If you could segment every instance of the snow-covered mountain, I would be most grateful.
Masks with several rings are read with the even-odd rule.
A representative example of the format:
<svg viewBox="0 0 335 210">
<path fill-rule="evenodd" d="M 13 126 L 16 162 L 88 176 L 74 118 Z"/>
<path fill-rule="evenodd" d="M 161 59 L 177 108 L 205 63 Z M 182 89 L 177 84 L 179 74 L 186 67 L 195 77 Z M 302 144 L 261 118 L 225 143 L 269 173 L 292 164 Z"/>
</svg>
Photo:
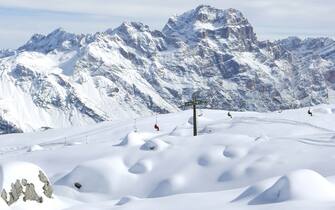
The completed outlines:
<svg viewBox="0 0 335 210">
<path fill-rule="evenodd" d="M 126 118 L 178 111 L 183 102 L 190 99 L 193 92 L 198 92 L 200 97 L 206 99 L 208 108 L 236 110 L 252 110 L 263 111 L 293 108 L 328 102 L 328 88 L 335 88 L 334 69 L 334 41 L 330 39 L 297 40 L 289 39 L 276 42 L 258 41 L 252 26 L 241 12 L 234 9 L 222 10 L 202 5 L 181 15 L 170 18 L 162 31 L 153 30 L 141 23 L 124 23 L 119 27 L 94 34 L 80 35 L 74 34 L 58 29 L 46 36 L 38 34 L 33 36 L 26 44 L 14 51 L 6 50 L 0 52 L 0 129 L 4 132 L 17 132 L 84 124 Z"/>
</svg>

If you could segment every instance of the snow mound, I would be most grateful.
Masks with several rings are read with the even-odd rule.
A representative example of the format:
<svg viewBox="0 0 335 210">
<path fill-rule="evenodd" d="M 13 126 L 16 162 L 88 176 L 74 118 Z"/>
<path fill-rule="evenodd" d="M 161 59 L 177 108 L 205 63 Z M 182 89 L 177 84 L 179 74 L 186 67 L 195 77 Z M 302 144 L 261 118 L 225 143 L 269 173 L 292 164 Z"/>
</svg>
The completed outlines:
<svg viewBox="0 0 335 210">
<path fill-rule="evenodd" d="M 148 160 L 140 160 L 140 161 L 134 164 L 129 170 L 130 173 L 138 174 L 142 174 L 147 172 L 151 170 L 152 170 L 152 161 Z"/>
<path fill-rule="evenodd" d="M 137 197 L 133 196 L 124 196 L 126 197 L 122 197 L 115 205 L 119 206 L 124 205 L 130 202 L 137 200 L 139 200 Z"/>
<path fill-rule="evenodd" d="M 239 195 L 233 200 L 230 202 L 239 202 L 252 199 L 256 196 L 263 192 L 271 186 L 273 185 L 276 180 L 276 178 L 271 178 L 266 180 L 265 180 L 255 184 L 248 187 Z"/>
<path fill-rule="evenodd" d="M 176 194 L 185 186 L 186 180 L 184 176 L 178 175 L 174 175 L 173 177 L 166 179 L 160 182 L 152 192 L 152 193 L 148 196 L 152 198 L 159 197 L 167 196 L 169 195 Z"/>
<path fill-rule="evenodd" d="M 134 146 L 143 145 L 145 142 L 145 140 L 151 138 L 155 136 L 155 134 L 146 132 L 130 132 L 122 141 L 118 146 Z"/>
<path fill-rule="evenodd" d="M 257 174 L 261 174 L 265 171 L 270 170 L 272 166 L 277 164 L 280 159 L 275 155 L 265 155 L 267 156 L 260 157 L 257 159 L 245 169 L 246 174 L 250 177 L 254 175 L 257 176 Z"/>
<path fill-rule="evenodd" d="M 238 166 L 224 172 L 219 176 L 218 181 L 221 182 L 226 182 L 233 181 L 244 175 L 245 175 L 245 168 Z"/>
<path fill-rule="evenodd" d="M 227 146 L 224 151 L 223 154 L 225 157 L 230 158 L 239 158 L 245 156 L 248 152 L 249 151 L 245 148 L 237 146 Z"/>
<path fill-rule="evenodd" d="M 256 185 L 254 185 L 249 187 L 244 191 L 237 197 L 233 200 L 230 202 L 237 202 L 252 198 L 253 197 L 262 192 L 261 190 L 263 190 L 263 189 Z"/>
<path fill-rule="evenodd" d="M 163 141 L 159 139 L 154 139 L 156 140 L 149 140 L 144 143 L 140 148 L 142 150 L 150 151 L 163 150 L 169 146 L 169 144 L 164 141 Z"/>
<path fill-rule="evenodd" d="M 260 194 L 255 198 L 249 202 L 250 205 L 265 204 L 281 202 L 293 200 L 309 200 L 324 201 L 335 200 L 335 186 L 315 171 L 303 169 L 305 170 L 301 170 L 295 171 L 278 179 L 273 185 Z"/>
<path fill-rule="evenodd" d="M 216 146 L 211 148 L 210 148 L 205 152 L 199 155 L 197 159 L 197 162 L 199 166 L 206 167 L 213 165 L 216 163 L 223 163 L 221 162 L 225 159 L 223 155 L 222 157 L 222 148 L 225 148 L 221 146 Z"/>
<path fill-rule="evenodd" d="M 31 146 L 28 150 L 28 152 L 41 151 L 45 149 L 41 146 L 39 145 L 38 145 L 35 145 Z"/>
<path fill-rule="evenodd" d="M 82 163 L 76 167 L 68 174 L 56 182 L 57 185 L 64 185 L 77 190 L 81 192 L 92 193 L 97 193 L 110 194 L 115 198 L 119 198 L 124 195 L 122 190 L 127 190 L 127 186 L 130 186 L 135 183 L 133 182 L 135 177 L 129 175 L 133 175 L 128 172 L 128 168 L 121 157 L 110 157 L 108 158 L 98 159 Z M 81 185 L 80 189 L 75 188 L 75 183 L 79 183 Z M 134 170 L 139 170 L 137 165 Z"/>
</svg>

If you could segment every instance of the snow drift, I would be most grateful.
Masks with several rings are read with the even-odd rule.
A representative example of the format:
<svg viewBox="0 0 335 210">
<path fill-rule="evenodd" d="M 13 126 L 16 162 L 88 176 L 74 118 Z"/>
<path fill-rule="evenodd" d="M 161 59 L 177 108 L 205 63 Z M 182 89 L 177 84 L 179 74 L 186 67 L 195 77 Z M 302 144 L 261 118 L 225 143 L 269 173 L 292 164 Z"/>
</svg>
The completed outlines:
<svg viewBox="0 0 335 210">
<path fill-rule="evenodd" d="M 250 205 L 263 204 L 274 203 L 287 201 L 294 200 L 300 200 L 335 201 L 335 186 L 324 178 L 324 177 L 314 171 L 310 170 L 298 170 L 281 177 L 270 187 L 249 202 Z"/>
</svg>

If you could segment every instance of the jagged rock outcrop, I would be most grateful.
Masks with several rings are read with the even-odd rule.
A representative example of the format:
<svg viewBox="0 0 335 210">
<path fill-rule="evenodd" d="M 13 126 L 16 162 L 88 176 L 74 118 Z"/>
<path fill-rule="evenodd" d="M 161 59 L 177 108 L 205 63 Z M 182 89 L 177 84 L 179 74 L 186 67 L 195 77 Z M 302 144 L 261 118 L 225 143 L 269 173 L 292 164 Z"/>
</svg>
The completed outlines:
<svg viewBox="0 0 335 210">
<path fill-rule="evenodd" d="M 52 198 L 53 190 L 53 189 L 50 182 L 49 181 L 45 174 L 41 171 L 39 171 L 39 178 L 42 183 L 44 183 L 43 190 L 44 195 L 49 198 Z"/>
<path fill-rule="evenodd" d="M 3 176 L 0 181 L 1 182 L 1 198 L 5 201 L 8 206 L 10 206 L 17 202 L 22 201 L 34 201 L 39 203 L 43 203 L 43 196 L 48 199 L 52 198 L 53 190 L 50 182 L 46 175 L 40 170 L 36 170 L 39 168 L 31 164 L 23 163 L 9 163 L 11 164 L 1 166 L 0 170 Z M 12 174 L 12 172 L 20 170 L 20 167 L 31 170 L 24 176 L 20 174 Z M 27 178 L 23 178 L 17 179 L 13 183 L 14 177 L 29 177 Z M 17 166 L 17 168 L 13 168 L 12 166 Z M 34 174 L 39 174 L 35 176 Z"/>
</svg>

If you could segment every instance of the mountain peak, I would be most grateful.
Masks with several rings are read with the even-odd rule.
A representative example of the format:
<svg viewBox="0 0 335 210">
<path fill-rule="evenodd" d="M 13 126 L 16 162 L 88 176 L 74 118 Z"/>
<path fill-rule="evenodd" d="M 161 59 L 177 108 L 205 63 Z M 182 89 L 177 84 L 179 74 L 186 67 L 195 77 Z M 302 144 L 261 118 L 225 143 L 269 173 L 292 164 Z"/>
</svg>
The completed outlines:
<svg viewBox="0 0 335 210">
<path fill-rule="evenodd" d="M 47 37 L 51 37 L 58 38 L 66 36 L 75 36 L 75 34 L 70 33 L 66 31 L 65 30 L 64 28 L 60 27 L 56 29 L 47 35 Z"/>
<path fill-rule="evenodd" d="M 28 42 L 17 50 L 22 51 L 22 50 L 31 51 L 36 51 L 46 53 L 56 49 L 59 50 L 66 50 L 72 48 L 73 46 L 78 44 L 80 36 L 66 31 L 62 28 L 57 28 L 46 36 L 41 34 L 34 34 Z"/>
<path fill-rule="evenodd" d="M 195 13 L 215 13 L 219 12 L 220 9 L 218 9 L 209 5 L 200 5 L 197 7 L 193 10 L 191 10 Z"/>
<path fill-rule="evenodd" d="M 168 22 L 163 29 L 163 33 L 168 36 L 177 37 L 182 37 L 183 40 L 187 40 L 198 41 L 204 38 L 204 37 L 211 36 L 212 39 L 222 38 L 234 40 L 241 40 L 241 38 L 244 43 L 246 38 L 252 42 L 256 41 L 256 37 L 254 33 L 251 25 L 241 12 L 239 10 L 231 8 L 232 9 L 223 10 L 206 5 L 201 5 L 196 8 L 187 12 L 183 13 L 182 15 L 171 17 Z"/>
<path fill-rule="evenodd" d="M 247 22 L 247 21 L 243 14 L 239 10 L 231 8 L 226 10 L 222 10 L 211 6 L 205 5 L 201 5 L 196 8 L 187 12 L 186 12 L 181 15 L 176 16 L 169 19 L 169 22 L 182 22 L 193 23 L 193 24 L 197 22 L 207 23 L 211 23 L 215 25 L 217 27 L 223 27 L 227 25 L 228 24 L 242 24 Z"/>
<path fill-rule="evenodd" d="M 200 5 L 195 9 L 190 11 L 190 15 L 191 14 L 196 18 L 200 18 L 199 21 L 217 21 L 218 18 L 222 18 L 229 19 L 235 17 L 233 18 L 245 19 L 245 18 L 241 11 L 237 10 L 238 9 L 231 8 L 224 10 L 220 9 L 207 5 Z M 207 16 L 208 19 L 201 19 L 204 15 Z"/>
<path fill-rule="evenodd" d="M 150 31 L 149 26 L 144 24 L 140 22 L 131 22 L 125 21 L 118 27 L 114 29 L 109 29 L 105 32 L 109 34 L 119 33 L 126 34 L 130 34 L 136 32 L 141 32 Z"/>
</svg>

